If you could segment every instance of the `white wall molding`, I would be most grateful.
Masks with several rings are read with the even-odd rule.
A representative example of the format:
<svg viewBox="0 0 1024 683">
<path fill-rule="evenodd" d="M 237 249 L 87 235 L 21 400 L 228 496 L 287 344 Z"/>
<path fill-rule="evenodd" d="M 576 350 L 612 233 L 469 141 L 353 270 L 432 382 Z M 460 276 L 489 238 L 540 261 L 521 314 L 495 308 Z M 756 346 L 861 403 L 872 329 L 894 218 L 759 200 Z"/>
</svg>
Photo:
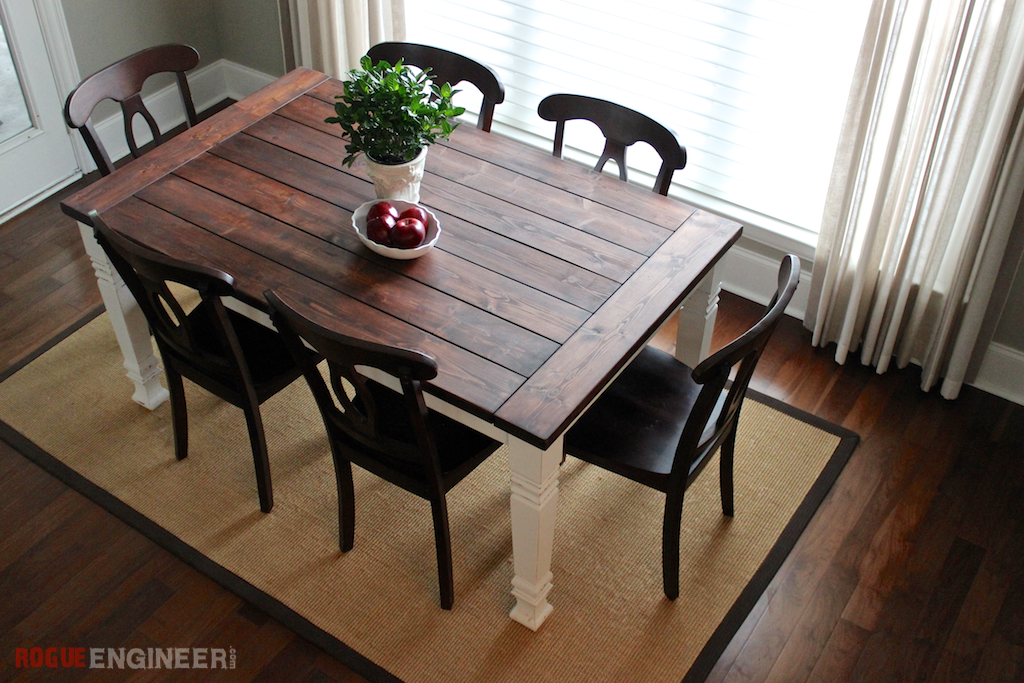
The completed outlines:
<svg viewBox="0 0 1024 683">
<path fill-rule="evenodd" d="M 779 261 L 757 253 L 735 244 L 722 259 L 723 272 L 722 283 L 724 290 L 760 304 L 766 305 L 777 288 Z M 800 283 L 786 311 L 787 314 L 802 320 L 806 311 L 811 264 L 806 258 L 801 258 L 801 268 Z"/>
<path fill-rule="evenodd" d="M 971 386 L 1024 406 L 1024 352 L 998 343 L 992 343 L 988 348 L 977 377 Z"/>
<path fill-rule="evenodd" d="M 737 245 L 731 248 L 723 259 L 724 269 L 722 283 L 724 290 L 763 305 L 767 304 L 770 296 L 776 289 L 778 261 Z M 992 343 L 987 350 L 977 377 L 968 385 L 1020 405 L 1024 405 L 1024 352 L 998 343 Z M 812 263 L 803 258 L 802 263 L 801 284 L 787 310 L 787 314 L 801 320 L 805 316 Z"/>
<path fill-rule="evenodd" d="M 65 15 L 60 0 L 34 0 L 35 6 L 55 83 L 58 93 L 68 94 L 77 86 L 81 79 Z M 80 169 L 86 162 L 91 164 L 91 157 L 80 135 L 72 131 L 71 136 L 72 144 Z M 57 190 L 52 188 L 47 191 L 47 195 Z"/>
<path fill-rule="evenodd" d="M 239 100 L 272 83 L 276 80 L 274 77 L 262 72 L 222 58 L 214 65 L 221 71 L 225 88 L 224 93 L 210 104 L 215 104 L 227 97 L 235 100 Z"/>
</svg>

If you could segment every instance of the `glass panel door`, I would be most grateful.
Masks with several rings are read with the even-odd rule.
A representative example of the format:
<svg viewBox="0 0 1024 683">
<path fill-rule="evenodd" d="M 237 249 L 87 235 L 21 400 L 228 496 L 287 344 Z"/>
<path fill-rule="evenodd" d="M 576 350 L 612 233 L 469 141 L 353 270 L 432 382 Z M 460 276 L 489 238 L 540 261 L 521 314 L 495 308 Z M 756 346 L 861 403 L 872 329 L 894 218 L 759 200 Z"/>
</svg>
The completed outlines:
<svg viewBox="0 0 1024 683">
<path fill-rule="evenodd" d="M 31 127 L 31 121 L 26 100 L 8 41 L 3 21 L 2 13 L 0 16 L 0 144 Z"/>
<path fill-rule="evenodd" d="M 0 0 L 0 122 L 0 222 L 72 182 L 81 175 L 70 132 L 63 119 L 64 93 L 58 92 L 57 79 L 52 66 L 40 18 L 60 11 L 59 0 Z M 45 3 L 47 12 L 38 11 Z"/>
</svg>

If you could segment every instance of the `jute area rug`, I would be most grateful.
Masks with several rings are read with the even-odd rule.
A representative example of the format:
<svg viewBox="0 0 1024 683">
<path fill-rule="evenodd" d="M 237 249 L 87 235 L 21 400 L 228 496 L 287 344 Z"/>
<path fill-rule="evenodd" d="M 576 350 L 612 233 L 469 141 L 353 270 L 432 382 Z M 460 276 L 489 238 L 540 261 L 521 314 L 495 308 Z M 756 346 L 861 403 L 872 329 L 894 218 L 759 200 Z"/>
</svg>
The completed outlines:
<svg viewBox="0 0 1024 683">
<path fill-rule="evenodd" d="M 662 593 L 660 546 L 662 496 L 568 457 L 560 478 L 551 617 L 536 634 L 510 620 L 512 564 L 507 459 L 501 450 L 449 494 L 455 573 L 456 604 L 451 612 L 440 609 L 429 504 L 356 468 L 356 537 L 353 551 L 339 552 L 333 471 L 322 423 L 305 383 L 300 381 L 263 405 L 276 499 L 271 515 L 259 512 L 250 448 L 241 411 L 189 385 L 190 456 L 182 462 L 174 460 L 169 405 L 151 412 L 132 403 L 119 351 L 106 315 L 100 316 L 0 383 L 1 434 L 40 464 L 372 681 L 437 682 L 559 681 L 673 683 L 703 679 L 785 557 L 851 453 L 857 437 L 781 406 L 747 398 L 737 446 L 736 517 L 722 516 L 715 463 L 686 496 L 682 545 L 681 596 L 670 602 Z"/>
</svg>

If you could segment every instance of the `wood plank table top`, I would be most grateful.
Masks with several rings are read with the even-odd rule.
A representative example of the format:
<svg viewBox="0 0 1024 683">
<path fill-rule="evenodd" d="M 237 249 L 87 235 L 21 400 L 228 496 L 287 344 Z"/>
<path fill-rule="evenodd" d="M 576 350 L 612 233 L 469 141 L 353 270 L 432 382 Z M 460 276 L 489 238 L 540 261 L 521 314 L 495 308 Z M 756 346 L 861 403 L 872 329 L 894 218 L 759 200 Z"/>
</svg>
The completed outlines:
<svg viewBox="0 0 1024 683">
<path fill-rule="evenodd" d="M 670 314 L 741 233 L 740 225 L 500 136 L 460 125 L 449 141 L 430 148 L 420 202 L 436 213 L 444 230 L 436 247 L 419 259 L 399 262 L 374 254 L 360 243 L 351 226 L 352 211 L 375 195 L 360 161 L 347 169 L 341 128 L 322 121 L 333 114 L 333 96 L 341 91 L 341 83 L 316 72 L 300 68 L 64 201 L 65 213 L 86 224 L 93 208 L 114 228 L 173 256 L 214 266 L 234 275 L 241 300 L 265 311 L 264 290 L 273 288 L 302 303 L 305 311 L 356 336 L 424 351 L 437 359 L 440 370 L 429 391 L 537 447 L 548 448 L 595 395 Z"/>
</svg>

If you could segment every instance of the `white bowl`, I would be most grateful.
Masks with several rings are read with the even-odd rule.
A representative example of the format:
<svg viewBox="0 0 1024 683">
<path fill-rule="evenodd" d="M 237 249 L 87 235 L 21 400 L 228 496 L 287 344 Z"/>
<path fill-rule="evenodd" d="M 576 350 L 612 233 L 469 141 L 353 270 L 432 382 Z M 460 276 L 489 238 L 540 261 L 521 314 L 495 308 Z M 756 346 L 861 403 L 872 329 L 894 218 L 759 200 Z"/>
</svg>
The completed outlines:
<svg viewBox="0 0 1024 683">
<path fill-rule="evenodd" d="M 360 240 L 374 252 L 393 259 L 404 260 L 414 259 L 424 254 L 435 245 L 441 233 L 440 223 L 434 213 L 420 205 L 427 212 L 428 220 L 424 241 L 418 247 L 406 249 L 381 245 L 368 238 L 365 231 L 367 213 L 372 206 L 382 201 L 386 201 L 392 204 L 400 213 L 413 206 L 418 206 L 415 202 L 396 199 L 377 199 L 367 202 L 358 207 L 353 214 L 352 219 L 353 226 Z"/>
</svg>

